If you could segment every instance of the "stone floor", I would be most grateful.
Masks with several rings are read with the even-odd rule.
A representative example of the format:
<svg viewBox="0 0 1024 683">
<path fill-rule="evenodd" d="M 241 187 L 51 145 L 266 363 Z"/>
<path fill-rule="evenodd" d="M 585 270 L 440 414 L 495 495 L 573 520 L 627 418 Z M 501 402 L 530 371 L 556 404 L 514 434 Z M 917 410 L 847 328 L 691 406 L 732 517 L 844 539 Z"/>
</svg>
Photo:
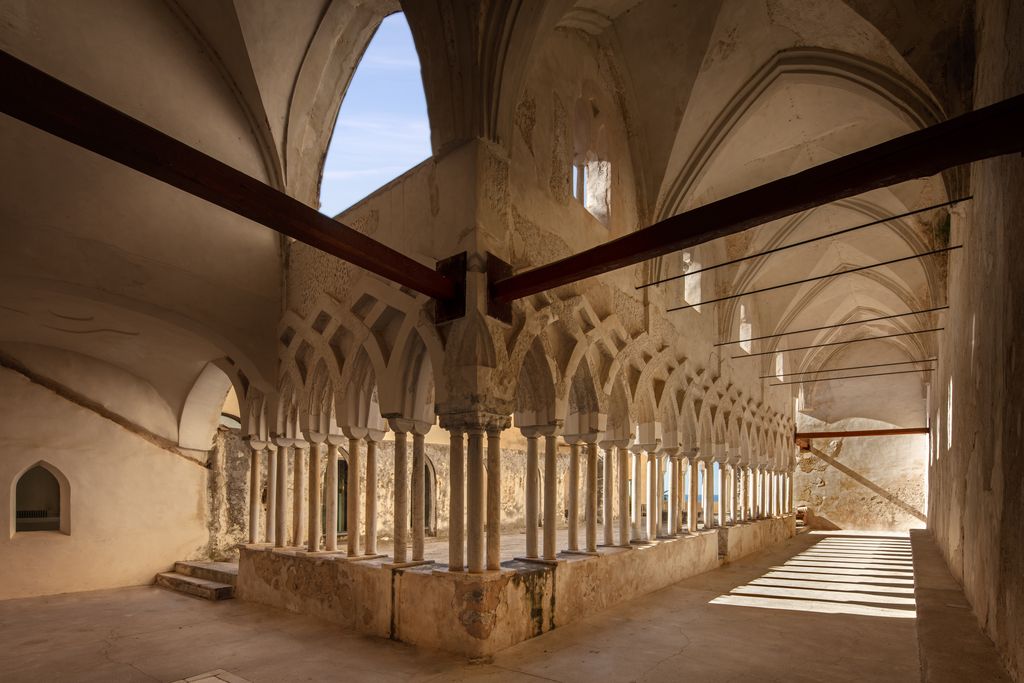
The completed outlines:
<svg viewBox="0 0 1024 683">
<path fill-rule="evenodd" d="M 322 621 L 235 600 L 215 604 L 150 586 L 0 602 L 0 669 L 4 683 L 46 681 L 176 681 L 219 670 L 252 682 L 325 680 L 416 681 L 678 681 L 921 681 L 909 538 L 905 536 L 830 533 L 801 535 L 780 546 L 582 620 L 499 653 L 489 662 L 473 663 L 399 643 L 356 635 Z M 967 656 L 993 659 L 991 649 L 971 649 Z"/>
</svg>

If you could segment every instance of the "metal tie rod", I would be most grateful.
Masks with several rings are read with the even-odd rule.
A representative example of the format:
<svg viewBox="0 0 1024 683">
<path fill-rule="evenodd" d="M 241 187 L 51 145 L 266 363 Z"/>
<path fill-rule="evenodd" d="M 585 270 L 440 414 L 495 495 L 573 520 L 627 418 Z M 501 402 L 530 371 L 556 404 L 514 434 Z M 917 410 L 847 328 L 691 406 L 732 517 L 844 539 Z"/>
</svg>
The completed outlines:
<svg viewBox="0 0 1024 683">
<path fill-rule="evenodd" d="M 920 369 L 901 371 L 855 375 L 842 377 L 813 379 L 800 381 L 784 382 L 769 384 L 770 387 L 822 382 L 828 382 L 859 378 L 881 377 L 883 376 L 907 374 L 912 373 L 933 372 L 936 368 L 929 368 L 927 369 Z"/>
<path fill-rule="evenodd" d="M 944 327 L 938 327 L 924 330 L 896 333 L 892 334 L 826 343 L 785 349 L 733 356 L 730 357 L 733 359 L 739 359 L 750 358 L 787 352 L 797 351 L 855 343 L 877 340 L 935 332 L 944 330 Z"/>
<path fill-rule="evenodd" d="M 740 339 L 715 343 L 715 347 L 737 344 L 747 341 L 755 341 L 786 336 L 809 332 L 824 330 L 897 318 L 917 314 L 921 314 L 948 309 L 950 306 L 941 306 L 932 308 L 909 312 L 841 323 L 831 325 L 809 328 L 781 333 L 759 336 L 744 340 Z"/>
<path fill-rule="evenodd" d="M 729 295 L 697 303 L 668 308 L 668 312 L 688 309 L 703 305 L 710 304 L 774 290 L 854 273 L 907 261 L 921 258 L 962 248 L 962 244 L 947 247 L 874 264 L 852 268 L 841 271 L 776 285 L 764 288 Z"/>
<path fill-rule="evenodd" d="M 814 374 L 852 370 L 894 366 L 917 363 L 936 362 L 938 358 L 925 359 L 864 365 L 825 369 L 813 371 L 806 371 L 790 373 L 785 373 L 777 375 L 771 375 L 759 376 L 759 379 L 779 379 L 801 375 Z"/>
<path fill-rule="evenodd" d="M 763 256 L 769 255 L 833 237 L 882 224 L 932 210 L 954 205 L 961 202 L 973 199 L 972 194 L 963 197 L 895 215 L 850 227 L 833 232 L 764 251 L 684 273 L 636 286 L 637 290 L 661 284 L 701 273 L 736 264 Z"/>
</svg>

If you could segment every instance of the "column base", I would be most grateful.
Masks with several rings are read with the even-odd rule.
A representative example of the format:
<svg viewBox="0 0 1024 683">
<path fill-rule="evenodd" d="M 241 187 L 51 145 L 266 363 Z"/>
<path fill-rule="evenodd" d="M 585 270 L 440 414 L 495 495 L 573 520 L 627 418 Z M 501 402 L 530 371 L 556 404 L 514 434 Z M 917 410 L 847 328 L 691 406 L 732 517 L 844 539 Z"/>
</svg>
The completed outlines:
<svg viewBox="0 0 1024 683">
<path fill-rule="evenodd" d="M 547 566 L 555 566 L 559 564 L 560 560 L 556 559 L 537 558 L 519 557 L 515 557 L 514 560 L 521 562 L 535 564 L 539 564 Z"/>
<path fill-rule="evenodd" d="M 596 551 L 574 550 L 565 550 L 560 554 L 579 556 L 600 556 L 600 553 Z"/>
</svg>

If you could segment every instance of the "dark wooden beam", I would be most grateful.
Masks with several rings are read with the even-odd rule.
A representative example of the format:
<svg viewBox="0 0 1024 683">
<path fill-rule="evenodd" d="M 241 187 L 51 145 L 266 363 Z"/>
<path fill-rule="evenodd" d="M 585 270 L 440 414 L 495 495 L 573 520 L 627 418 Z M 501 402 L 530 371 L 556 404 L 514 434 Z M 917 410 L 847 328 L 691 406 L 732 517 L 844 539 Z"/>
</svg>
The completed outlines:
<svg viewBox="0 0 1024 683">
<path fill-rule="evenodd" d="M 439 300 L 449 300 L 456 296 L 456 286 L 452 279 L 319 212 L 297 200 L 93 98 L 0 50 L 0 112 L 279 232 L 404 286 Z"/>
<path fill-rule="evenodd" d="M 817 432 L 796 432 L 794 436 L 794 440 L 806 440 L 818 438 L 831 438 L 866 437 L 930 434 L 930 429 L 927 427 L 916 427 L 914 428 L 905 428 L 862 430 L 831 431 Z"/>
<path fill-rule="evenodd" d="M 567 258 L 517 274 L 494 283 L 493 294 L 499 302 L 507 302 L 621 268 L 738 232 L 848 197 L 913 179 L 934 175 L 955 166 L 1024 150 L 1024 94 L 1012 98 L 740 193 L 691 210 Z"/>
</svg>

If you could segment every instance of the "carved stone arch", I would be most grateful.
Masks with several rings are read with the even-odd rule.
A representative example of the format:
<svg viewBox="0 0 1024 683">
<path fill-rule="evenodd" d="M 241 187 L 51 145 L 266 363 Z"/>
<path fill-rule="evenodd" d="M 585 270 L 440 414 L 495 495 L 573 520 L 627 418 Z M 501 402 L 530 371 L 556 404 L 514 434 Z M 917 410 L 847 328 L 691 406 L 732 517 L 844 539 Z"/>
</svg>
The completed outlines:
<svg viewBox="0 0 1024 683">
<path fill-rule="evenodd" d="M 620 376 L 612 379 L 609 385 L 610 389 L 607 393 L 609 397 L 606 438 L 610 440 L 626 440 L 634 436 L 633 429 L 635 423 L 633 407 L 626 387 Z"/>
<path fill-rule="evenodd" d="M 519 378 L 516 385 L 515 420 L 517 426 L 533 426 L 550 424 L 561 418 L 565 413 L 567 408 L 566 401 L 559 401 L 556 396 L 557 372 L 553 360 L 545 350 L 543 336 L 534 336 L 533 341 L 520 366 Z"/>
<path fill-rule="evenodd" d="M 343 387 L 337 391 L 335 404 L 337 424 L 342 427 L 383 429 L 384 423 L 378 391 L 378 365 L 374 363 L 366 345 L 360 345 L 346 366 L 348 370 Z"/>
<path fill-rule="evenodd" d="M 318 432 L 322 434 L 328 434 L 334 432 L 334 419 L 333 410 L 335 389 L 328 368 L 328 361 L 321 356 L 317 360 L 310 380 L 301 399 L 299 411 L 300 417 L 300 423 L 306 432 Z"/>
</svg>

